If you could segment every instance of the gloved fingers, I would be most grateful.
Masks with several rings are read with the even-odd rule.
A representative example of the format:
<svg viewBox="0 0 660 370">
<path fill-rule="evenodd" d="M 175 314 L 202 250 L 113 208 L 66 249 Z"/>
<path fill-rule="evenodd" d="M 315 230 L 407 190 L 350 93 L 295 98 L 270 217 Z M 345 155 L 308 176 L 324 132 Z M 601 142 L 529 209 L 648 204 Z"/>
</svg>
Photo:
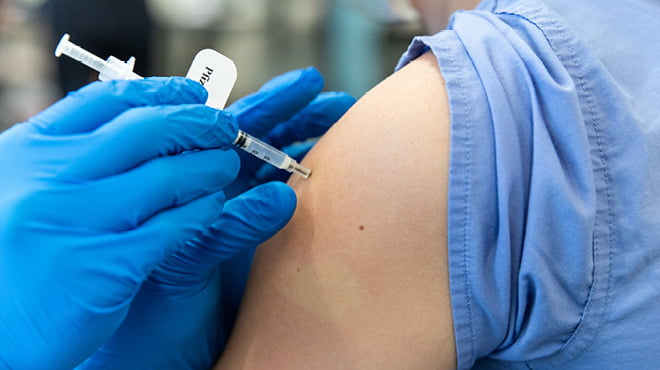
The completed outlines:
<svg viewBox="0 0 660 370">
<path fill-rule="evenodd" d="M 90 179 L 95 179 L 121 173 L 135 167 L 148 160 L 158 157 L 196 149 L 224 148 L 230 146 L 237 135 L 237 126 L 232 116 L 222 111 L 202 105 L 181 105 L 179 106 L 150 106 L 130 109 L 89 135 L 89 142 L 83 153 L 77 153 L 77 158 L 73 160 L 66 173 L 71 176 Z"/>
<path fill-rule="evenodd" d="M 135 276 L 140 282 L 144 281 L 151 272 L 168 257 L 188 241 L 196 237 L 208 229 L 221 216 L 224 200 L 224 194 L 220 191 L 194 200 L 184 205 L 158 213 L 133 230 L 116 234 L 112 244 L 116 246 L 114 253 L 121 266 L 127 270 L 125 276 Z"/>
<path fill-rule="evenodd" d="M 279 182 L 273 182 L 258 186 L 226 202 L 223 213 L 211 227 L 190 241 L 182 248 L 178 250 L 158 267 L 149 278 L 152 282 L 174 286 L 180 285 L 190 286 L 203 283 L 213 269 L 222 262 L 255 247 L 269 239 L 288 223 L 296 208 L 296 196 L 294 191 L 286 184 Z"/>
<path fill-rule="evenodd" d="M 23 204 L 25 209 L 31 213 L 33 219 L 36 213 L 40 219 L 51 220 L 52 224 L 61 225 L 78 230 L 94 230 L 105 233 L 117 233 L 137 228 L 148 219 L 161 211 L 181 206 L 195 199 L 218 191 L 233 181 L 238 171 L 239 163 L 237 155 L 231 150 L 206 150 L 155 159 L 121 175 L 93 181 L 71 182 L 62 182 L 58 186 L 33 193 Z"/>
<path fill-rule="evenodd" d="M 285 122 L 275 126 L 264 138 L 265 141 L 278 148 L 282 148 L 294 142 L 305 140 L 323 135 L 334 123 L 338 121 L 355 102 L 355 98 L 344 92 L 328 92 L 321 94 L 311 103 L 292 118 Z"/>
<path fill-rule="evenodd" d="M 323 77 L 316 68 L 310 67 L 309 68 L 292 71 L 274 78 L 261 87 L 259 91 L 241 99 L 230 106 L 226 110 L 234 115 L 241 129 L 257 137 L 261 137 L 267 133 L 277 124 L 288 120 L 313 100 L 322 90 L 324 83 Z"/>
<path fill-rule="evenodd" d="M 160 211 L 185 204 L 199 197 L 221 190 L 236 178 L 240 165 L 238 157 L 233 150 L 204 150 L 153 159 L 130 171 L 120 175 L 96 181 L 89 185 L 86 190 L 79 193 L 80 200 L 84 197 L 88 199 L 83 207 L 88 209 L 91 216 L 80 220 L 94 228 L 111 231 L 129 230 L 135 228 L 147 219 Z M 71 215 L 72 219 L 79 218 L 81 210 L 77 208 Z"/>
<path fill-rule="evenodd" d="M 203 104 L 207 98 L 207 91 L 197 82 L 181 77 L 171 77 L 169 78 L 148 78 L 141 80 L 116 80 L 105 82 L 95 82 L 69 94 L 64 98 L 30 120 L 30 122 L 42 128 L 44 132 L 53 135 L 65 135 L 89 132 L 106 123 L 119 114 L 131 108 L 154 105 L 187 104 Z"/>
</svg>

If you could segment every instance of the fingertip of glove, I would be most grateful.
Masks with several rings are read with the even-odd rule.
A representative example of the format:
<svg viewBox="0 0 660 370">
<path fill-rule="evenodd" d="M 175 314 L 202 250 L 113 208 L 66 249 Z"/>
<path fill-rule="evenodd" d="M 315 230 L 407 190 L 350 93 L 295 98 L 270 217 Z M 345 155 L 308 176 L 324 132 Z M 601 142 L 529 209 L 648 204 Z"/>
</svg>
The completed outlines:
<svg viewBox="0 0 660 370">
<path fill-rule="evenodd" d="M 264 198 L 272 200 L 272 204 L 277 204 L 282 209 L 287 211 L 291 216 L 297 207 L 297 196 L 294 190 L 284 182 L 274 181 L 262 185 L 263 193 Z M 291 217 L 289 216 L 286 221 Z"/>
<path fill-rule="evenodd" d="M 353 105 L 357 102 L 357 99 L 353 96 L 346 92 L 332 92 L 330 93 L 336 97 L 336 99 L 337 99 L 341 101 L 345 104 L 349 106 L 349 107 Z"/>
<path fill-rule="evenodd" d="M 306 78 L 311 90 L 315 90 L 319 92 L 323 89 L 325 81 L 323 76 L 317 68 L 313 66 L 310 66 L 302 70 L 302 78 Z"/>
<path fill-rule="evenodd" d="M 306 68 L 287 72 L 271 80 L 262 86 L 260 90 L 261 92 L 268 91 L 275 91 L 288 89 L 294 86 L 298 89 L 303 89 L 308 90 L 309 93 L 318 94 L 322 89 L 324 85 L 324 78 L 320 72 L 315 67 L 311 66 Z"/>
<path fill-rule="evenodd" d="M 248 198 L 252 198 L 252 202 L 253 206 L 250 212 L 256 212 L 261 216 L 254 218 L 260 220 L 264 230 L 269 230 L 274 234 L 288 223 L 293 216 L 297 205 L 297 198 L 293 189 L 285 183 L 277 181 L 273 181 L 261 185 L 245 194 Z"/>
<path fill-rule="evenodd" d="M 355 98 L 349 94 L 344 92 L 325 92 L 321 94 L 311 103 L 306 112 L 310 121 L 320 125 L 329 127 L 342 117 L 356 102 Z"/>
<path fill-rule="evenodd" d="M 200 104 L 180 104 L 176 105 L 165 105 L 145 108 L 138 110 L 133 114 L 143 114 L 146 118 L 140 119 L 133 117 L 133 120 L 143 122 L 142 126 L 148 131 L 160 134 L 164 132 L 185 141 L 185 150 L 196 149 L 224 149 L 230 147 L 238 135 L 238 124 L 232 114 Z M 148 125 L 144 123 L 148 121 Z"/>
<path fill-rule="evenodd" d="M 287 184 L 283 182 L 276 181 L 274 182 L 270 182 L 266 184 L 270 186 L 269 190 L 272 196 L 277 196 L 279 195 L 282 199 L 296 201 L 296 196 L 295 192 L 292 187 Z"/>
<path fill-rule="evenodd" d="M 208 91 L 197 81 L 183 77 L 174 76 L 165 78 L 165 83 L 168 87 L 172 89 L 172 93 L 175 95 L 185 94 L 189 97 L 193 99 L 193 102 L 202 104 L 205 103 L 208 97 Z"/>
<path fill-rule="evenodd" d="M 239 155 L 235 150 L 231 149 L 225 150 L 220 150 L 221 159 L 218 163 L 224 166 L 224 172 L 231 175 L 228 179 L 230 179 L 229 183 L 224 185 L 227 186 L 236 179 L 239 173 L 241 164 Z"/>
<path fill-rule="evenodd" d="M 313 66 L 309 66 L 303 69 L 302 70 L 302 71 L 305 76 L 305 78 L 309 79 L 311 81 L 317 81 L 321 83 L 324 83 L 324 78 L 320 71 L 315 67 Z"/>
<path fill-rule="evenodd" d="M 232 144 L 238 135 L 239 128 L 238 123 L 235 118 L 231 113 L 225 111 L 219 110 L 213 108 L 209 108 L 212 112 L 215 125 L 220 129 L 215 132 L 218 134 L 220 141 L 223 145 L 220 147 L 227 147 Z"/>
<path fill-rule="evenodd" d="M 345 92 L 324 92 L 319 96 L 318 100 L 326 103 L 330 103 L 339 108 L 346 110 L 356 103 L 357 99 L 351 95 Z"/>
</svg>

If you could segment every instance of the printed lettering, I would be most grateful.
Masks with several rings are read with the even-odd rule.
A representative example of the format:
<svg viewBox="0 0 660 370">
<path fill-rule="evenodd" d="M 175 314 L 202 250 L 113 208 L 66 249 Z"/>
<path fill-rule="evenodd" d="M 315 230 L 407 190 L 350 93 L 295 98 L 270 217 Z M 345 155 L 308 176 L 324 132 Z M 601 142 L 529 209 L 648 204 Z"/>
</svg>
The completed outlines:
<svg viewBox="0 0 660 370">
<path fill-rule="evenodd" d="M 206 67 L 206 72 L 203 73 L 199 81 L 202 85 L 205 85 L 206 82 L 210 81 L 211 76 L 214 70 L 211 68 L 207 66 Z"/>
</svg>

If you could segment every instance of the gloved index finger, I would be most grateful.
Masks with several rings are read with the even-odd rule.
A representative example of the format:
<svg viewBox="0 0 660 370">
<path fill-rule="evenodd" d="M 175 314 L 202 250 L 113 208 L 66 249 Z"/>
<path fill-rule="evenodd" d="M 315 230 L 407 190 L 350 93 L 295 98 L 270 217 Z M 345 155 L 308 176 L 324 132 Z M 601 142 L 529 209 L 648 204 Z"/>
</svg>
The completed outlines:
<svg viewBox="0 0 660 370">
<path fill-rule="evenodd" d="M 69 94 L 64 98 L 30 120 L 34 124 L 43 128 L 46 133 L 53 135 L 64 135 L 84 133 L 92 131 L 110 121 L 115 117 L 130 108 L 143 106 L 204 103 L 207 98 L 207 91 L 197 82 L 181 77 L 160 78 L 156 77 L 139 80 L 116 80 L 105 82 L 95 82 Z"/>
<path fill-rule="evenodd" d="M 317 69 L 310 67 L 309 68 L 288 72 L 269 81 L 257 92 L 241 99 L 226 109 L 235 116 L 240 128 L 245 131 L 257 137 L 261 137 L 267 133 L 276 125 L 289 119 L 313 100 L 322 90 L 324 83 L 323 77 Z"/>
<path fill-rule="evenodd" d="M 160 266 L 154 271 L 150 279 L 158 284 L 168 284 L 173 286 L 192 283 L 197 279 L 203 279 L 216 266 L 227 259 L 235 256 L 259 245 L 275 235 L 291 218 L 295 210 L 297 201 L 295 192 L 286 184 L 279 182 L 274 182 L 258 186 L 240 195 L 226 203 L 221 215 L 216 222 L 204 232 L 188 242 L 185 247 L 178 250 L 171 256 L 162 262 Z"/>
<path fill-rule="evenodd" d="M 68 166 L 67 175 L 81 178 L 94 179 L 115 175 L 136 167 L 150 159 L 198 149 L 228 148 L 237 136 L 238 129 L 233 117 L 228 113 L 200 104 L 185 105 L 155 106 L 133 108 L 128 110 L 89 135 L 89 147 Z"/>
<path fill-rule="evenodd" d="M 323 135 L 334 123 L 338 121 L 355 102 L 355 98 L 348 94 L 343 92 L 327 92 L 321 94 L 312 102 L 288 121 L 277 125 L 262 139 L 277 148 L 282 148 L 291 144 L 297 141 L 302 141 Z"/>
</svg>

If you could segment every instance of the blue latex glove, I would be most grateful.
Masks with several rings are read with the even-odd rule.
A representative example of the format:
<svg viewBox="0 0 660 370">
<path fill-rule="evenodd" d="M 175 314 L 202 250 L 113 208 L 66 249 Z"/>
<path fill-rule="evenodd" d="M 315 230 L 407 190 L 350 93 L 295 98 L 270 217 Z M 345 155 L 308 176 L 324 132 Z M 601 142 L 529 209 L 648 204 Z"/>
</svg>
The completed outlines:
<svg viewBox="0 0 660 370">
<path fill-rule="evenodd" d="M 355 98 L 343 92 L 331 92 L 321 93 L 325 80 L 316 68 L 311 67 L 289 72 L 275 78 L 263 85 L 259 91 L 239 100 L 225 110 L 234 116 L 241 129 L 279 149 L 287 151 L 286 147 L 296 142 L 304 141 L 321 136 L 355 103 Z M 285 180 L 290 175 L 287 171 L 280 170 L 238 149 L 238 153 L 241 158 L 241 169 L 237 180 L 225 190 L 228 198 L 240 193 L 257 184 L 274 180 Z M 300 160 L 307 152 L 298 151 L 295 158 Z M 307 151 L 312 145 L 305 145 Z"/>
<path fill-rule="evenodd" d="M 198 83 L 181 78 L 154 79 L 135 81 L 117 81 L 92 84 L 72 94 L 29 121 L 11 128 L 0 137 L 0 367 L 39 369 L 74 368 L 107 341 L 123 321 L 134 296 L 155 267 L 187 242 L 205 231 L 221 215 L 224 198 L 221 189 L 233 181 L 238 171 L 239 162 L 234 150 L 189 150 L 227 147 L 237 135 L 237 125 L 229 114 L 203 106 L 207 93 Z"/>
<path fill-rule="evenodd" d="M 156 270 L 145 284 L 133 303 L 127 318 L 115 335 L 102 348 L 83 364 L 81 368 L 130 368 L 155 369 L 210 368 L 221 352 L 236 314 L 255 247 L 272 236 L 289 220 L 295 208 L 295 193 L 283 183 L 267 183 L 237 196 L 226 204 L 223 216 L 201 237 L 197 238 Z M 319 94 L 323 84 L 323 77 L 314 68 L 286 73 L 268 82 L 258 92 L 240 100 L 226 110 L 234 114 L 242 129 L 259 136 L 278 147 L 323 134 L 354 102 L 354 98 L 342 93 Z M 268 169 L 278 174 L 288 174 L 238 150 L 242 157 L 241 175 L 232 186 L 238 194 L 261 179 L 254 179 L 255 171 Z M 298 159 L 312 146 L 307 141 L 297 154 Z"/>
<path fill-rule="evenodd" d="M 295 210 L 296 198 L 292 189 L 283 183 L 275 182 L 259 186 L 228 201 L 220 218 L 209 230 L 178 251 L 156 270 L 143 286 L 133 303 L 127 318 L 112 338 L 79 368 L 87 369 L 210 369 L 219 356 L 226 338 L 221 306 L 222 291 L 219 264 L 238 253 L 250 249 L 268 239 L 287 223 Z"/>
</svg>

